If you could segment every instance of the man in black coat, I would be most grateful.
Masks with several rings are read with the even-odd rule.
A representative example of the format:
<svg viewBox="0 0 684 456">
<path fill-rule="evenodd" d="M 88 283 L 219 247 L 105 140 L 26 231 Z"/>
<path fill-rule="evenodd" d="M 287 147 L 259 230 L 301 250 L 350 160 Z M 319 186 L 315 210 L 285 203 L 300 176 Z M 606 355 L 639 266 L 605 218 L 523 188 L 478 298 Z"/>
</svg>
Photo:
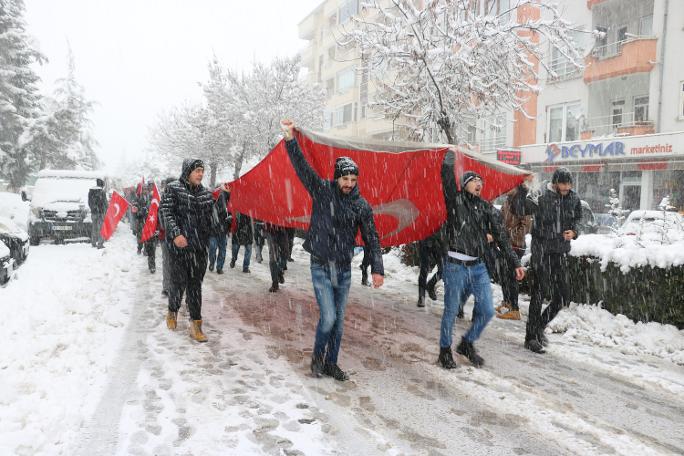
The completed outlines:
<svg viewBox="0 0 684 456">
<path fill-rule="evenodd" d="M 438 281 L 442 279 L 443 259 L 443 255 L 440 237 L 440 231 L 418 242 L 419 265 L 420 265 L 418 281 L 419 290 L 418 307 L 424 307 L 425 293 L 427 292 L 432 300 L 437 300 L 435 288 Z M 437 265 L 437 271 L 428 282 L 427 277 L 430 272 Z"/>
<path fill-rule="evenodd" d="M 287 261 L 289 249 L 289 245 L 287 229 L 284 227 L 268 223 L 264 225 L 264 231 L 268 245 L 269 253 L 269 266 L 272 282 L 269 292 L 277 292 L 279 289 L 279 284 L 285 283 L 284 272 L 287 268 Z"/>
<path fill-rule="evenodd" d="M 226 256 L 227 244 L 227 236 L 230 229 L 230 224 L 227 206 L 230 195 L 227 191 L 222 191 L 213 205 L 212 212 L 212 221 L 211 234 L 209 242 L 209 270 L 213 271 L 216 264 L 216 274 L 223 274 L 223 268 Z"/>
<path fill-rule="evenodd" d="M 581 219 L 581 200 L 572 189 L 573 180 L 570 172 L 565 168 L 559 168 L 554 171 L 551 183 L 542 191 L 541 195 L 528 195 L 528 188 L 524 184 L 519 187 L 518 192 L 511 203 L 511 211 L 518 216 L 533 215 L 531 265 L 533 273 L 531 279 L 531 293 L 528 320 L 526 330 L 525 347 L 536 353 L 544 353 L 543 347 L 548 343 L 544 334 L 545 327 L 558 313 L 562 307 L 568 305 L 570 301 L 568 284 L 567 255 L 571 249 L 570 241 L 578 236 L 578 225 Z M 542 306 L 545 295 L 551 297 L 550 303 L 542 313 Z"/>
<path fill-rule="evenodd" d="M 191 319 L 190 330 L 191 339 L 205 343 L 207 339 L 203 333 L 201 312 L 202 298 L 201 285 L 207 266 L 207 250 L 211 227 L 213 199 L 212 195 L 201 183 L 204 171 L 204 163 L 198 159 L 187 159 L 183 161 L 181 177 L 179 179 L 168 184 L 161 201 L 161 211 L 169 254 L 171 270 L 171 283 L 167 319 L 167 327 L 173 331 L 177 327 L 177 314 L 181 304 L 183 293 L 186 292 L 186 301 Z"/>
<path fill-rule="evenodd" d="M 447 219 L 442 228 L 442 238 L 444 258 L 443 275 L 445 288 L 444 309 L 440 332 L 440 348 L 439 363 L 446 369 L 456 368 L 451 349 L 453 324 L 464 297 L 473 294 L 475 298 L 472 324 L 455 350 L 460 354 L 467 357 L 474 366 L 479 367 L 484 364 L 483 358 L 477 354 L 473 344 L 479 337 L 494 314 L 490 278 L 485 260 L 491 238 L 516 266 L 516 275 L 519 281 L 524 276 L 524 272 L 505 232 L 497 222 L 492 212 L 492 205 L 479 197 L 484 184 L 479 175 L 472 171 L 464 172 L 460 180 L 460 192 L 457 187 L 454 172 L 455 153 L 449 150 L 442 165 L 442 175 L 443 195 L 446 203 Z"/>
<path fill-rule="evenodd" d="M 312 211 L 310 225 L 303 248 L 311 254 L 311 268 L 313 286 L 320 312 L 320 318 L 316 333 L 311 365 L 312 374 L 316 377 L 327 375 L 341 381 L 348 380 L 347 374 L 338 367 L 337 362 L 343 331 L 344 316 L 351 279 L 351 261 L 353 256 L 356 235 L 360 231 L 364 242 L 371 250 L 371 269 L 373 285 L 377 288 L 383 284 L 384 272 L 379 239 L 375 226 L 371 207 L 360 194 L 357 184 L 360 168 L 348 157 L 339 157 L 335 162 L 334 181 L 328 181 L 320 177 L 307 161 L 293 136 L 294 124 L 290 121 L 283 121 L 281 125 L 285 134 L 287 152 L 295 171 L 312 198 Z"/>
<path fill-rule="evenodd" d="M 100 233 L 101 229 L 108 206 L 107 198 L 104 187 L 104 181 L 98 177 L 96 180 L 96 187 L 90 188 L 88 196 L 88 202 L 91 215 L 92 226 L 91 235 L 91 245 L 99 249 L 104 248 L 104 240 Z"/>
<path fill-rule="evenodd" d="M 233 234 L 231 243 L 232 245 L 232 256 L 230 264 L 230 268 L 234 268 L 236 262 L 238 257 L 240 246 L 245 246 L 242 273 L 251 273 L 249 268 L 252 250 L 253 234 L 252 219 L 247 215 L 237 212 L 235 215 L 236 230 Z"/>
</svg>

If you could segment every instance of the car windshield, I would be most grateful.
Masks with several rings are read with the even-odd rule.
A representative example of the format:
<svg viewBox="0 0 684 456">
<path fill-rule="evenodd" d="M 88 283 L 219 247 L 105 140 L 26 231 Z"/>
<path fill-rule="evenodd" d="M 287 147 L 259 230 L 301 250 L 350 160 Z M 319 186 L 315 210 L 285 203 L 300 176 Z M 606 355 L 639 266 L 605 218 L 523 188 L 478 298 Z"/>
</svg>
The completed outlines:
<svg viewBox="0 0 684 456">
<path fill-rule="evenodd" d="M 89 178 L 55 177 L 44 177 L 37 180 L 33 194 L 32 205 L 36 207 L 43 207 L 51 203 L 60 202 L 71 202 L 81 204 L 87 204 L 88 195 L 89 189 L 96 185 L 95 179 Z"/>
</svg>

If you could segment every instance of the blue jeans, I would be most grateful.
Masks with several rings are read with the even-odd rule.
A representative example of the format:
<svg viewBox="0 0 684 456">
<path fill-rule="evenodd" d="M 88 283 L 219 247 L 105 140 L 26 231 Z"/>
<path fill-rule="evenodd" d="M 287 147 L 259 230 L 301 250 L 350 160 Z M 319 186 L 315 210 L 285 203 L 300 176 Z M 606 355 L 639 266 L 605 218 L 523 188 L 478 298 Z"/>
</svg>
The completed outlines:
<svg viewBox="0 0 684 456">
<path fill-rule="evenodd" d="M 444 260 L 443 277 L 445 288 L 444 311 L 441 323 L 440 338 L 440 348 L 452 347 L 452 334 L 455 318 L 462 303 L 463 298 L 473 293 L 475 300 L 472 325 L 463 337 L 468 342 L 473 343 L 478 339 L 486 326 L 493 316 L 494 312 L 490 279 L 485 263 L 481 262 L 471 266 L 466 266 L 448 261 Z"/>
<path fill-rule="evenodd" d="M 209 263 L 212 267 L 216 263 L 217 270 L 222 270 L 223 268 L 226 256 L 227 240 L 226 235 L 218 235 L 210 237 L 209 242 Z M 218 248 L 218 258 L 216 258 L 216 251 Z"/>
<path fill-rule="evenodd" d="M 320 313 L 320 317 L 316 332 L 313 356 L 318 359 L 324 359 L 325 364 L 337 364 L 338 356 L 343 333 L 344 315 L 351 282 L 351 270 L 339 271 L 334 264 L 322 265 L 312 262 L 310 266 L 314 290 Z"/>
<path fill-rule="evenodd" d="M 245 247 L 243 262 L 243 271 L 249 268 L 251 258 L 252 248 L 252 244 L 248 244 L 243 246 Z M 240 244 L 233 242 L 232 245 L 232 261 L 236 261 L 237 259 L 240 247 Z"/>
</svg>

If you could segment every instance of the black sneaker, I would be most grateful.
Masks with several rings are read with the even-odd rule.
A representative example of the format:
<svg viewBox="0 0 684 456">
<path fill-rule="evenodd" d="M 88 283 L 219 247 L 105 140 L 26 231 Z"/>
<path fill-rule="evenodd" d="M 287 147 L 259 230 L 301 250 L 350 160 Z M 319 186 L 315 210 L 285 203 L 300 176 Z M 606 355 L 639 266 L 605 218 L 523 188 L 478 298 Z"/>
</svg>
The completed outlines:
<svg viewBox="0 0 684 456">
<path fill-rule="evenodd" d="M 423 297 L 419 297 L 417 304 L 417 307 L 421 308 L 425 307 L 424 299 Z"/>
<path fill-rule="evenodd" d="M 243 268 L 242 272 L 245 273 L 251 273 L 250 269 L 248 268 Z"/>
<path fill-rule="evenodd" d="M 235 266 L 236 260 L 234 259 L 232 260 L 231 260 L 230 264 L 230 268 L 234 268 Z"/>
<path fill-rule="evenodd" d="M 214 270 L 214 266 L 213 264 L 209 264 L 208 269 L 210 270 L 208 271 L 212 271 Z"/>
<path fill-rule="evenodd" d="M 278 291 L 279 290 L 279 286 L 278 283 L 273 283 L 271 287 L 270 287 L 268 291 L 272 293 L 274 293 Z"/>
<path fill-rule="evenodd" d="M 220 275 L 221 274 L 223 274 L 223 269 L 218 269 L 217 268 L 216 273 Z"/>
<path fill-rule="evenodd" d="M 427 287 L 427 293 L 431 300 L 436 301 L 437 299 L 437 297 L 435 287 Z"/>
<path fill-rule="evenodd" d="M 530 339 L 525 341 L 524 346 L 527 349 L 533 352 L 538 354 L 542 354 L 545 353 L 544 347 L 543 346 L 541 342 L 540 342 L 536 339 Z"/>
<path fill-rule="evenodd" d="M 478 355 L 472 343 L 470 343 L 462 339 L 460 343 L 456 349 L 457 353 L 461 354 L 469 359 L 473 366 L 480 367 L 484 365 L 484 359 Z"/>
<path fill-rule="evenodd" d="M 345 372 L 341 370 L 337 364 L 325 364 L 323 369 L 323 373 L 327 376 L 331 377 L 339 381 L 346 381 L 350 378 Z"/>
<path fill-rule="evenodd" d="M 310 369 L 311 367 L 311 372 L 313 377 L 317 378 L 321 378 L 323 376 L 324 372 L 324 365 L 323 360 L 315 357 L 312 357 L 311 364 Z M 277 287 L 277 284 L 273 285 Z"/>
<path fill-rule="evenodd" d="M 440 353 L 438 361 L 443 368 L 448 369 L 453 369 L 458 367 L 453 358 L 452 352 L 450 347 L 440 347 Z"/>
<path fill-rule="evenodd" d="M 280 272 L 278 276 L 278 281 L 280 284 L 284 284 L 285 283 L 284 274 L 283 272 Z"/>
</svg>

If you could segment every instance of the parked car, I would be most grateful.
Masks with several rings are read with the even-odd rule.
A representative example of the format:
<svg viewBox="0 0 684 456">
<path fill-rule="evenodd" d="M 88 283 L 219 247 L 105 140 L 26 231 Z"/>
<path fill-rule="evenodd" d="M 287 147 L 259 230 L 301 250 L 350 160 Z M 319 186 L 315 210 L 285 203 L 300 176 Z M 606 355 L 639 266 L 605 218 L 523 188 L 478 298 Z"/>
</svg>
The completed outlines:
<svg viewBox="0 0 684 456">
<path fill-rule="evenodd" d="M 597 229 L 596 234 L 608 234 L 613 232 L 613 228 L 619 228 L 617 217 L 612 214 L 608 213 L 596 213 L 595 216 L 595 222 Z"/>
<path fill-rule="evenodd" d="M 12 272 L 14 268 L 14 260 L 11 256 L 11 252 L 9 248 L 0 240 L 0 285 L 5 285 L 9 280 L 11 276 Z"/>
<path fill-rule="evenodd" d="M 581 199 L 581 205 L 582 215 L 579 226 L 578 225 L 579 234 L 593 234 L 597 232 L 597 227 L 594 215 L 591 209 L 589 204 L 585 201 Z"/>
<path fill-rule="evenodd" d="M 28 231 L 28 226 L 30 210 L 30 203 L 23 201 L 21 195 L 17 193 L 5 192 L 0 192 L 0 216 L 2 216 L 13 220 L 19 227 L 25 231 Z"/>
<path fill-rule="evenodd" d="M 675 212 L 669 212 L 654 210 L 637 210 L 631 212 L 618 232 L 622 235 L 629 236 L 640 236 L 647 239 L 660 240 L 665 235 L 671 239 L 676 238 L 684 238 L 684 218 L 679 214 Z"/>
<path fill-rule="evenodd" d="M 42 170 L 38 174 L 31 201 L 31 210 L 29 228 L 30 241 L 32 245 L 36 245 L 44 238 L 51 238 L 58 242 L 68 239 L 80 238 L 90 240 L 91 232 L 91 217 L 88 205 L 88 193 L 91 187 L 95 187 L 97 178 L 107 181 L 101 173 L 95 172 L 64 170 Z"/>
<path fill-rule="evenodd" d="M 0 217 L 0 239 L 10 250 L 12 259 L 13 258 L 17 266 L 23 263 L 28 256 L 29 248 L 29 237 L 28 233 L 19 227 L 11 219 L 4 217 Z"/>
</svg>

